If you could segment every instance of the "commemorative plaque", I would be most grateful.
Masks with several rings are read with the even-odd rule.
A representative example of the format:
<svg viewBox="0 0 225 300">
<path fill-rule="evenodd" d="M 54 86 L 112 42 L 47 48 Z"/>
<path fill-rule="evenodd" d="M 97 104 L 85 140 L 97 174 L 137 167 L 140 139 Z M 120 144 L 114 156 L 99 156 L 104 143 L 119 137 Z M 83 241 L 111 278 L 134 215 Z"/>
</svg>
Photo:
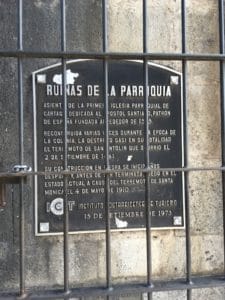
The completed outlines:
<svg viewBox="0 0 225 300">
<path fill-rule="evenodd" d="M 69 233 L 100 231 L 105 231 L 105 177 L 100 171 L 105 169 L 105 123 L 103 85 L 104 79 L 103 62 L 99 60 L 78 60 L 68 62 L 66 72 L 67 83 L 66 87 L 67 99 L 67 137 L 64 136 L 64 129 L 63 120 L 64 116 L 63 101 L 62 65 L 55 65 L 38 70 L 33 73 L 34 142 L 35 171 L 47 172 L 45 176 L 35 176 L 35 213 L 36 235 L 60 234 L 63 230 L 63 216 L 64 212 L 63 201 L 66 191 L 68 199 L 69 221 Z M 110 175 L 110 222 L 112 230 L 135 230 L 144 229 L 146 224 L 145 213 L 145 176 L 141 171 L 145 166 L 145 152 L 144 145 L 145 141 L 143 63 L 138 61 L 110 61 L 108 73 L 108 100 L 109 152 L 110 168 L 117 172 Z M 150 199 L 152 227 L 159 229 L 184 228 L 184 194 L 183 174 L 180 172 L 159 170 L 162 168 L 183 167 L 183 160 L 182 77 L 180 73 L 165 67 L 149 63 L 148 68 L 149 81 L 148 86 L 149 105 L 148 109 L 149 125 L 149 147 L 148 152 L 150 160 Z M 64 142 L 66 137 L 68 147 L 67 151 L 68 169 L 74 173 L 68 176 L 68 187 L 64 188 L 64 179 L 61 173 L 64 165 Z"/>
</svg>

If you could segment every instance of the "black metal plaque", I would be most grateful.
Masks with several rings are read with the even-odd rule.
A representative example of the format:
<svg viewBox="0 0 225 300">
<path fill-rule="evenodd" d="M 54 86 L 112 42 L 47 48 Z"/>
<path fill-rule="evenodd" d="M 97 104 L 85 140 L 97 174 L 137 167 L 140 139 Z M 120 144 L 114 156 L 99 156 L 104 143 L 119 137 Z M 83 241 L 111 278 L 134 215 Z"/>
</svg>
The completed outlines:
<svg viewBox="0 0 225 300">
<path fill-rule="evenodd" d="M 63 200 L 67 192 L 69 215 L 69 229 L 70 233 L 105 230 L 105 181 L 104 174 L 97 172 L 105 169 L 105 126 L 103 84 L 104 80 L 103 67 L 103 62 L 98 60 L 75 60 L 67 63 L 67 83 L 66 88 L 68 104 L 67 109 L 67 121 L 68 133 L 66 138 L 64 132 L 63 119 L 64 114 L 62 72 L 62 65 L 55 65 L 33 72 L 34 102 L 34 143 L 35 171 L 55 172 L 44 176 L 35 176 L 35 212 L 36 234 L 41 235 L 58 234 L 63 231 Z M 146 221 L 145 216 L 145 175 L 139 170 L 145 168 L 145 143 L 143 67 L 142 62 L 122 61 L 110 61 L 109 66 L 109 88 L 108 92 L 109 120 L 109 153 L 111 169 L 116 170 L 115 174 L 110 174 L 110 221 L 112 229 L 127 230 L 145 228 Z M 156 228 L 184 228 L 184 208 L 183 176 L 181 172 L 158 170 L 162 168 L 182 167 L 183 161 L 182 128 L 183 128 L 182 109 L 181 74 L 168 68 L 154 64 L 149 63 L 149 83 L 148 87 L 149 105 L 148 109 L 149 123 L 149 147 L 148 152 L 151 170 L 150 177 L 150 201 L 152 226 Z M 64 141 L 65 137 L 68 144 L 68 169 L 74 173 L 68 177 L 68 186 L 65 190 L 63 176 L 60 172 L 64 169 Z M 127 168 L 130 172 L 124 172 Z"/>
</svg>

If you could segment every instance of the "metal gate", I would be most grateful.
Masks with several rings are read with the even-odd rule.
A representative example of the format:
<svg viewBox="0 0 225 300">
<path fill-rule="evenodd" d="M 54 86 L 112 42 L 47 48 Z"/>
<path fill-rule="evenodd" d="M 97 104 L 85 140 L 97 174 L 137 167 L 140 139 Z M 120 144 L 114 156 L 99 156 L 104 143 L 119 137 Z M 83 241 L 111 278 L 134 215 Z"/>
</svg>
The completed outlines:
<svg viewBox="0 0 225 300">
<path fill-rule="evenodd" d="M 224 185 L 225 140 L 224 135 L 225 130 L 224 117 L 225 110 L 224 105 L 225 97 L 224 76 L 225 72 L 224 63 L 225 56 L 224 35 L 224 5 L 223 0 L 218 0 L 218 6 L 219 18 L 218 25 L 220 36 L 220 53 L 211 54 L 207 53 L 196 54 L 187 52 L 186 24 L 186 0 L 181 0 L 181 37 L 182 49 L 181 53 L 153 53 L 148 50 L 148 42 L 149 36 L 147 22 L 148 17 L 147 0 L 142 0 L 143 38 L 142 36 L 143 49 L 142 53 L 108 52 L 108 5 L 107 0 L 102 0 L 101 4 L 102 14 L 102 51 L 96 52 L 68 51 L 66 33 L 66 0 L 60 0 L 61 36 L 61 51 L 52 50 L 46 51 L 33 51 L 25 50 L 23 46 L 23 25 L 24 21 L 23 12 L 25 0 L 13 1 L 13 7 L 17 9 L 18 24 L 17 29 L 17 49 L 0 49 L 0 55 L 2 62 L 6 58 L 12 58 L 17 59 L 18 100 L 19 142 L 19 160 L 13 171 L 0 172 L 0 207 L 7 206 L 7 187 L 19 184 L 19 190 L 20 198 L 13 201 L 19 201 L 19 275 L 18 279 L 19 287 L 17 291 L 5 290 L 0 293 L 0 299 L 98 299 L 121 299 L 130 295 L 134 299 L 154 299 L 154 292 L 184 291 L 183 299 L 192 299 L 193 289 L 199 289 L 219 287 L 225 287 L 224 273 L 220 276 L 211 274 L 200 277 L 192 276 L 192 261 L 191 244 L 190 221 L 189 184 L 188 180 L 190 172 L 199 172 L 218 171 L 222 173 L 222 184 Z M 27 142 L 24 121 L 24 93 L 23 71 L 26 60 L 38 59 L 61 59 L 63 79 L 64 135 L 67 136 L 67 105 L 66 82 L 66 62 L 71 59 L 86 59 L 101 60 L 104 65 L 104 76 L 103 83 L 104 87 L 105 119 L 105 170 L 99 172 L 104 175 L 106 190 L 105 198 L 106 210 L 105 238 L 106 246 L 105 250 L 106 256 L 105 269 L 106 281 L 104 286 L 86 287 L 77 287 L 70 284 L 69 264 L 70 260 L 68 248 L 69 240 L 69 216 L 66 190 L 68 177 L 75 173 L 68 170 L 67 149 L 67 140 L 64 141 L 64 168 L 60 173 L 63 177 L 65 189 L 64 202 L 65 211 L 64 218 L 63 250 L 62 252 L 64 285 L 62 289 L 49 289 L 43 288 L 35 289 L 27 288 L 25 277 L 26 267 L 25 204 L 25 183 L 35 176 L 45 176 L 49 172 L 33 171 L 26 164 L 26 158 L 24 154 L 24 148 Z M 146 214 L 146 283 L 136 283 L 129 282 L 125 284 L 120 283 L 114 284 L 112 279 L 111 238 L 110 210 L 109 206 L 110 200 L 110 175 L 117 171 L 110 168 L 109 152 L 108 81 L 108 65 L 111 60 L 143 60 L 145 117 L 145 140 L 144 144 L 145 158 L 145 168 L 140 169 L 146 179 L 145 192 Z M 147 89 L 148 81 L 148 63 L 150 61 L 178 61 L 182 62 L 183 86 L 183 97 L 184 105 L 183 109 L 184 119 L 184 143 L 185 163 L 183 168 L 163 168 L 159 170 L 182 172 L 185 178 L 185 217 L 186 221 L 185 238 L 186 268 L 186 278 L 170 280 L 152 280 L 152 258 L 151 209 L 149 200 L 150 194 L 150 187 L 149 180 L 151 171 L 148 151 L 149 139 L 148 130 L 149 126 L 148 107 L 149 102 Z M 216 61 L 220 63 L 221 126 L 222 154 L 222 167 L 211 166 L 199 167 L 189 167 L 188 162 L 188 130 L 187 121 L 188 108 L 187 85 L 187 65 L 188 61 Z"/>
</svg>

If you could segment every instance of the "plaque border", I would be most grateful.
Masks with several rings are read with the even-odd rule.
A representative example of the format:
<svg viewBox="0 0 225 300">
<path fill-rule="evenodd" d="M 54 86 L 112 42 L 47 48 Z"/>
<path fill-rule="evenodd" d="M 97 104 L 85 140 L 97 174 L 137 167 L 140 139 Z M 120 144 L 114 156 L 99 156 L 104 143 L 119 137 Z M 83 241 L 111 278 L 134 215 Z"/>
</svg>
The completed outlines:
<svg viewBox="0 0 225 300">
<path fill-rule="evenodd" d="M 39 73 L 62 65 L 61 63 L 57 63 L 43 68 L 41 68 L 33 72 L 32 73 L 32 83 L 33 105 L 33 128 L 34 138 L 33 140 L 34 144 L 33 148 L 34 160 L 34 173 L 38 172 L 37 167 L 37 133 L 36 100 L 37 100 L 36 93 L 36 75 Z M 183 102 L 183 74 L 166 66 L 165 66 L 150 62 L 148 62 L 148 66 L 153 66 L 161 69 L 169 71 L 180 76 L 181 82 L 180 81 L 181 95 L 181 131 L 182 163 L 182 167 L 184 167 L 184 131 Z M 34 187 L 34 202 L 35 232 L 35 236 L 39 237 L 44 236 L 61 236 L 65 234 L 62 232 L 46 232 L 40 233 L 38 229 L 39 224 L 38 223 L 38 175 L 34 175 L 34 181 L 33 179 Z M 186 226 L 185 207 L 185 185 L 184 172 L 182 172 L 182 183 L 183 205 L 183 226 L 163 227 L 152 227 L 150 231 L 173 230 L 184 230 Z M 102 233 L 106 233 L 106 229 L 101 229 L 99 230 L 71 231 L 68 232 L 69 235 Z M 141 228 L 124 228 L 110 229 L 111 232 L 126 232 L 145 231 L 146 227 Z M 88 61 L 93 61 L 96 59 L 77 59 L 73 60 L 70 60 L 65 63 L 68 65 L 72 63 Z M 125 59 L 124 61 L 134 62 L 138 63 L 143 64 L 143 60 L 133 60 Z"/>
</svg>

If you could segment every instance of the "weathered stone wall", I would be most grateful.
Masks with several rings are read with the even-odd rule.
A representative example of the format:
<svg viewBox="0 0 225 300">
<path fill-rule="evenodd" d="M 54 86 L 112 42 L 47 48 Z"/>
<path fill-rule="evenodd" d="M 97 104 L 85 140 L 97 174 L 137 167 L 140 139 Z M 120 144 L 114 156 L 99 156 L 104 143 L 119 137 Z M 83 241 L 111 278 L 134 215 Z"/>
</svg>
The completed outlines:
<svg viewBox="0 0 225 300">
<path fill-rule="evenodd" d="M 187 62 L 187 87 L 188 115 L 187 123 L 188 129 L 188 160 L 189 166 L 221 166 L 220 117 L 219 70 L 219 62 Z M 189 172 L 189 194 L 191 213 L 192 273 L 197 274 L 220 274 L 223 270 L 222 203 L 221 190 L 221 174 L 217 172 Z M 149 35 L 148 46 L 148 52 L 181 52 L 181 12 L 180 1 L 149 1 L 148 10 L 149 15 L 148 24 Z M 109 19 L 110 23 L 109 31 L 110 51 L 142 51 L 142 12 L 141 1 L 118 1 L 110 1 Z M 219 51 L 218 27 L 218 1 L 206 1 L 187 1 L 187 51 L 191 53 L 215 53 Z M 183 231 L 153 231 L 152 235 L 153 261 L 153 272 L 154 278 L 163 278 L 182 277 L 185 273 L 185 235 Z M 137 266 L 127 258 L 122 259 L 122 255 L 117 256 L 119 260 L 124 262 L 128 271 L 132 267 L 136 274 L 144 275 L 145 265 L 145 236 L 139 233 L 131 235 L 127 249 L 133 249 L 133 253 L 139 253 L 139 262 Z M 210 299 L 210 293 L 199 291 L 193 294 L 194 299 Z M 181 71 L 181 63 L 177 62 L 157 62 Z M 220 299 L 224 297 L 222 289 L 212 293 L 212 298 Z M 176 296 L 168 294 L 168 299 L 185 299 L 181 292 Z M 165 295 L 158 293 L 156 299 L 167 299 Z M 127 243 L 123 241 L 121 253 Z M 135 239 L 138 239 L 138 243 L 134 243 Z M 124 236 L 125 240 L 129 238 Z"/>
<path fill-rule="evenodd" d="M 221 162 L 219 72 L 219 62 L 188 62 L 187 90 L 188 110 L 188 158 L 189 166 L 220 166 Z M 223 253 L 221 176 L 219 172 L 205 171 L 189 173 L 189 195 L 191 214 L 192 269 L 194 275 L 223 274 Z M 62 237 L 34 237 L 33 198 L 33 184 L 31 179 L 26 186 L 25 196 L 26 210 L 26 286 L 54 286 L 63 284 L 63 246 Z M 0 171 L 6 171 L 18 162 L 19 141 L 18 134 L 17 63 L 16 59 L 0 59 L 0 128 L 2 133 L 0 137 Z M 105 235 L 100 233 L 78 234 L 69 237 L 70 245 L 70 283 L 78 286 L 105 283 Z M 58 0 L 39 1 L 24 0 L 24 49 L 52 50 L 60 49 L 60 6 Z M 18 288 L 19 241 L 18 237 L 19 217 L 19 195 L 18 186 L 7 190 L 8 200 L 6 209 L 0 212 L 0 289 Z M 142 0 L 110 0 L 108 8 L 109 16 L 109 50 L 121 52 L 142 52 Z M 69 1 L 67 3 L 67 30 L 68 50 L 95 51 L 101 50 L 101 0 Z M 146 239 L 144 231 L 112 233 L 112 264 L 113 282 L 145 281 L 146 271 Z M 151 0 L 148 5 L 149 14 L 148 23 L 149 33 L 148 50 L 155 52 L 181 52 L 181 12 L 180 1 Z M 216 0 L 187 0 L 187 50 L 192 53 L 215 53 L 219 50 L 218 29 L 218 5 Z M 185 277 L 185 230 L 153 230 L 152 235 L 153 271 L 153 279 L 165 279 Z M 32 146 L 33 142 L 32 123 L 32 95 L 31 72 L 54 63 L 58 60 L 36 59 L 24 59 L 24 80 L 25 152 L 25 160 L 28 165 L 33 165 Z M 0 0 L 0 23 L 1 49 L 15 48 L 17 43 L 15 0 L 6 1 Z M 224 299 L 224 290 L 220 288 L 193 291 L 193 299 Z M 185 292 L 154 293 L 154 299 L 185 299 Z M 181 62 L 158 61 L 156 62 L 181 71 Z M 120 299 L 141 299 L 141 296 L 128 296 Z"/>
</svg>

